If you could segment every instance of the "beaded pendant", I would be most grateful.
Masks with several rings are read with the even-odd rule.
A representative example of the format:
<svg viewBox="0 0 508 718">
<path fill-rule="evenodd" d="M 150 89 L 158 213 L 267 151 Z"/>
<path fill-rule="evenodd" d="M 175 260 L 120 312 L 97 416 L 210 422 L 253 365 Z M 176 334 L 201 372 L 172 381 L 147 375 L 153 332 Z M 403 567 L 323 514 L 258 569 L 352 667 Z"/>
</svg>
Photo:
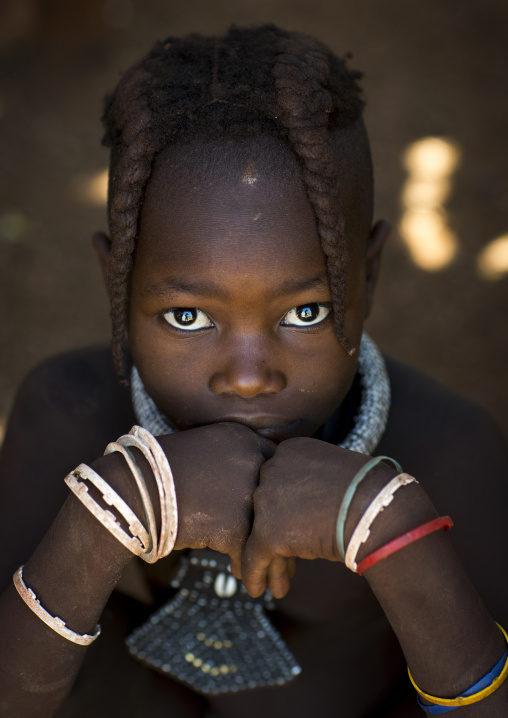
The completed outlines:
<svg viewBox="0 0 508 718">
<path fill-rule="evenodd" d="M 180 560 L 176 575 L 171 585 L 179 590 L 176 596 L 153 614 L 147 622 L 133 632 L 126 641 L 130 653 L 141 662 L 162 673 L 168 674 L 203 694 L 216 694 L 272 685 L 282 685 L 300 673 L 300 667 L 265 614 L 264 609 L 275 608 L 268 590 L 262 597 L 253 600 L 242 585 L 228 570 L 228 557 L 210 550 L 192 551 Z"/>
</svg>

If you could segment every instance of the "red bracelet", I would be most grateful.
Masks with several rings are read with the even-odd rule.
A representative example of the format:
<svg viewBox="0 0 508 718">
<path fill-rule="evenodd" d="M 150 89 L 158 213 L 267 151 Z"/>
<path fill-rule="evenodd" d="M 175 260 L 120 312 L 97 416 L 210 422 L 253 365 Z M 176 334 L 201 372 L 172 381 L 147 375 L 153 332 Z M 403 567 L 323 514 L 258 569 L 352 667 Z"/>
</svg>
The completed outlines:
<svg viewBox="0 0 508 718">
<path fill-rule="evenodd" d="M 384 545 L 360 561 L 357 566 L 357 573 L 362 576 L 364 572 L 378 562 L 384 559 L 403 548 L 430 534 L 443 528 L 447 531 L 453 526 L 453 520 L 448 516 L 443 516 L 430 521 L 404 534 L 398 538 Z"/>
</svg>

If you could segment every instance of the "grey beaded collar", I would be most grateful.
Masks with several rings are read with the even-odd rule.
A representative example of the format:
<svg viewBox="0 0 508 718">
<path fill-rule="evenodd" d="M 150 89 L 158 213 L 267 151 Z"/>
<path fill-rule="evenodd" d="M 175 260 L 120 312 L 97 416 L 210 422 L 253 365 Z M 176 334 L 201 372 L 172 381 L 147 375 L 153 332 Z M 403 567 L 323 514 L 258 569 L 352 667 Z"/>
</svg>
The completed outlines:
<svg viewBox="0 0 508 718">
<path fill-rule="evenodd" d="M 339 446 L 357 452 L 370 455 L 378 444 L 386 428 L 390 406 L 391 393 L 389 379 L 383 357 L 374 342 L 364 333 L 361 340 L 357 371 L 359 375 L 362 390 L 361 403 L 349 433 Z M 131 374 L 131 394 L 134 411 L 139 424 L 156 436 L 175 432 L 176 430 L 158 408 L 146 391 L 136 368 L 133 366 Z"/>
</svg>

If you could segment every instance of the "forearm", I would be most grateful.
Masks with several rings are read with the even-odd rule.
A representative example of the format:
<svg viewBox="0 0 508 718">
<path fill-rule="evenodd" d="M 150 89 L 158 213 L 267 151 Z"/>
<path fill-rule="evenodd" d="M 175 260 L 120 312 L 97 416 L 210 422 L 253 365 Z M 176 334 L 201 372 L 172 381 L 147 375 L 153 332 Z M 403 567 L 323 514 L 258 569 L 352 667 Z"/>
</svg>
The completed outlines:
<svg viewBox="0 0 508 718">
<path fill-rule="evenodd" d="M 366 571 L 365 576 L 380 603 L 398 638 L 414 679 L 420 688 L 431 695 L 452 698 L 458 696 L 491 670 L 500 658 L 505 648 L 504 638 L 483 604 L 463 569 L 447 536 L 441 530 L 420 540 L 376 564 Z M 400 509 L 404 509 L 402 521 L 395 520 L 388 510 L 385 517 L 380 517 L 380 525 L 359 554 L 360 559 L 388 541 L 416 526 L 435 517 L 435 512 L 421 488 L 414 486 L 398 497 L 407 505 L 398 507 L 397 519 L 402 515 Z M 472 716 L 505 716 L 508 703 L 508 680 L 495 693 L 482 701 L 459 711 Z"/>
<path fill-rule="evenodd" d="M 79 634 L 93 634 L 103 609 L 111 592 L 132 555 L 71 495 L 36 550 L 24 566 L 23 577 L 25 584 L 34 591 L 44 609 L 52 615 L 62 618 L 70 629 Z M 66 640 L 40 620 L 28 607 L 11 583 L 0 598 L 0 634 L 2 638 L 0 650 L 0 718 L 10 718 L 15 715 L 19 718 L 52 716 L 70 689 L 85 655 L 86 648 Z"/>
</svg>

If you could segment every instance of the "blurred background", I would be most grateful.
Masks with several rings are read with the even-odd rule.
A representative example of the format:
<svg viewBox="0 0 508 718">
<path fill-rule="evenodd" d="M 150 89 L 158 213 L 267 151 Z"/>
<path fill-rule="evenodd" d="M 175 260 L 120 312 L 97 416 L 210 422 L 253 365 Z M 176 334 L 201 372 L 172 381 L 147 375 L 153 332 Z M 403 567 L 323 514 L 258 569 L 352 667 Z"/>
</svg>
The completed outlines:
<svg viewBox="0 0 508 718">
<path fill-rule="evenodd" d="M 18 385 L 29 370 L 47 356 L 76 347 L 110 340 L 106 295 L 89 240 L 94 230 L 106 228 L 105 201 L 107 154 L 100 144 L 102 99 L 122 72 L 158 39 L 188 32 L 221 33 L 232 23 L 250 25 L 269 21 L 317 36 L 339 54 L 353 53 L 352 65 L 365 73 L 366 119 L 371 138 L 376 172 L 376 215 L 391 220 L 394 234 L 387 250 L 376 305 L 367 328 L 383 350 L 418 367 L 488 409 L 508 436 L 508 329 L 508 94 L 505 87 L 508 68 L 508 3 L 502 0 L 428 0 L 424 3 L 399 0 L 163 0 L 0 0 L 0 426 L 4 425 Z"/>
</svg>

